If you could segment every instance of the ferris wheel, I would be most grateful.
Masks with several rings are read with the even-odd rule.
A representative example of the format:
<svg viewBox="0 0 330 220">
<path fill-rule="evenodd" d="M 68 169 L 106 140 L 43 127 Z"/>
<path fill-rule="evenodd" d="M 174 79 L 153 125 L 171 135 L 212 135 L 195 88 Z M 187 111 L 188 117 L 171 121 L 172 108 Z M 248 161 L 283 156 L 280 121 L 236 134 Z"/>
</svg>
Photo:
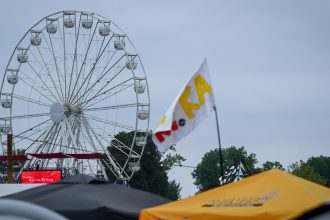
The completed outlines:
<svg viewBox="0 0 330 220">
<path fill-rule="evenodd" d="M 94 13 L 75 11 L 62 11 L 50 15 L 39 21 L 28 30 L 16 46 L 10 58 L 3 77 L 0 96 L 2 108 L 0 112 L 0 126 L 2 154 L 6 154 L 7 134 L 13 134 L 13 149 L 23 149 L 28 156 L 23 169 L 28 169 L 38 164 L 38 169 L 60 169 L 68 174 L 78 173 L 84 173 L 97 176 L 101 175 L 106 178 L 106 171 L 111 173 L 116 179 L 129 180 L 135 172 L 140 169 L 139 164 L 146 142 L 149 126 L 149 116 L 150 106 L 147 80 L 140 57 L 128 37 L 114 22 Z M 130 134 L 132 138 L 128 141 L 121 140 L 116 136 L 122 132 Z"/>
</svg>

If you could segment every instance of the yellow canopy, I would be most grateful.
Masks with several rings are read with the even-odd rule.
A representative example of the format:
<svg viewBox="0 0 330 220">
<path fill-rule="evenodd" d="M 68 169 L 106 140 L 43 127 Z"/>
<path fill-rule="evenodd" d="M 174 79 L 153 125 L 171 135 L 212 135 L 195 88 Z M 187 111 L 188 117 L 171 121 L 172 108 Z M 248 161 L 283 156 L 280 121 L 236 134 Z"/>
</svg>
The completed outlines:
<svg viewBox="0 0 330 220">
<path fill-rule="evenodd" d="M 201 220 L 205 219 L 209 220 L 218 219 L 284 219 L 293 218 L 300 215 L 306 211 L 319 205 L 330 199 L 330 189 L 298 177 L 276 169 L 272 169 L 237 182 L 206 191 L 195 196 L 152 208 L 142 210 L 139 220 Z"/>
</svg>

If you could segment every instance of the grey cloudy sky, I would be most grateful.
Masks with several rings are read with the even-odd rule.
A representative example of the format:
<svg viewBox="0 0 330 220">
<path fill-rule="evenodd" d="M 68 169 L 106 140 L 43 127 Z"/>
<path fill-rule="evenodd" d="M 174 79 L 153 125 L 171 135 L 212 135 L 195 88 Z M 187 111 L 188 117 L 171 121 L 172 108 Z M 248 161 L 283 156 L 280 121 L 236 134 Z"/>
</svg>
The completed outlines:
<svg viewBox="0 0 330 220">
<path fill-rule="evenodd" d="M 147 1 L 143 0 L 135 1 L 122 0 L 118 1 L 88 1 L 84 0 L 66 1 L 62 0 L 50 1 L 39 0 L 27 1 L 10 0 L 2 2 L 0 18 L 1 38 L 0 67 L 3 72 L 15 45 L 28 28 L 44 17 L 54 12 L 68 9 L 94 12 L 111 19 L 127 33 L 138 51 L 145 67 L 149 83 L 151 98 L 151 118 L 150 127 L 154 129 L 180 89 L 198 67 L 204 58 L 208 59 L 215 96 L 219 111 L 222 143 L 223 147 L 234 146 L 245 146 L 249 153 L 256 153 L 260 164 L 268 160 L 277 160 L 286 166 L 298 160 L 320 155 L 330 156 L 330 2 L 325 0 L 308 1 L 304 0 L 258 0 L 248 1 L 244 0 L 224 1 Z M 177 144 L 177 151 L 188 159 L 185 164 L 195 166 L 200 162 L 203 154 L 217 146 L 215 118 L 212 114 L 208 119 L 189 136 Z M 182 196 L 190 195 L 196 192 L 191 175 L 191 169 L 174 168 L 169 175 L 182 183 Z"/>
</svg>

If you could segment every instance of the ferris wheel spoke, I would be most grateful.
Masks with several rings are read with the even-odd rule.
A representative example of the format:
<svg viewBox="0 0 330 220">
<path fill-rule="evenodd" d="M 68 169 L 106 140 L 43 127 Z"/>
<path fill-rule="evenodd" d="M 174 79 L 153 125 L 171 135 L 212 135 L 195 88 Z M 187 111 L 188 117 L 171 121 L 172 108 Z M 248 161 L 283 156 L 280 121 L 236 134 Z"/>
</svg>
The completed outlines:
<svg viewBox="0 0 330 220">
<path fill-rule="evenodd" d="M 60 72 L 58 73 L 61 73 L 61 75 L 59 75 L 59 82 L 65 81 L 64 82 L 64 84 L 62 88 L 63 92 L 63 96 L 64 102 L 66 101 L 67 93 L 67 68 L 66 64 L 67 60 L 66 48 L 65 33 L 65 26 L 60 24 L 59 19 L 57 21 L 58 27 L 62 27 L 62 31 L 61 28 L 58 28 L 58 34 L 60 38 L 57 42 L 58 42 L 60 47 L 59 50 L 62 49 L 62 51 L 61 53 L 63 57 L 63 75 L 62 72 Z M 60 76 L 64 78 L 64 80 L 60 80 Z M 62 23 L 64 23 L 64 21 L 63 19 Z M 63 18 L 64 20 L 64 16 Z M 63 88 L 64 86 L 64 90 Z"/>
<path fill-rule="evenodd" d="M 67 71 L 66 67 L 67 68 L 66 64 L 67 60 L 66 48 L 65 33 L 65 27 L 66 26 L 62 25 L 63 31 L 63 37 L 61 33 L 61 28 L 60 28 L 59 29 L 59 33 L 62 41 L 63 47 L 63 59 L 64 57 L 63 63 L 64 79 L 64 100 L 66 103 L 67 95 Z M 63 18 L 64 20 L 64 17 Z M 59 21 L 58 22 L 59 24 Z M 59 26 L 60 27 L 60 24 Z"/>
<path fill-rule="evenodd" d="M 94 72 L 96 65 L 100 58 L 100 57 L 103 53 L 106 48 L 107 47 L 105 47 L 100 55 L 96 59 L 95 64 L 94 62 L 93 66 L 87 75 L 84 79 L 77 92 L 74 96 L 70 101 L 71 104 L 73 101 L 73 105 L 78 102 L 81 98 L 82 97 L 88 92 L 90 88 L 88 88 L 88 86 L 90 82 L 91 76 L 92 78 L 92 73 Z M 75 98 L 79 95 L 79 93 L 83 88 L 85 84 L 86 84 L 84 92 L 83 93 L 75 102 Z M 119 59 L 110 69 L 113 68 L 116 64 L 116 63 L 120 61 Z M 94 84 L 98 83 L 98 81 L 94 81 L 96 82 L 92 85 L 96 85 Z M 110 39 L 108 43 L 112 40 Z M 86 82 L 88 80 L 87 84 Z"/>
<path fill-rule="evenodd" d="M 43 136 L 47 137 L 54 127 L 54 123 L 52 123 L 49 125 L 48 126 L 45 130 L 44 128 L 44 131 L 30 144 L 26 149 L 27 152 L 35 143 L 40 142 L 38 143 L 43 143 L 44 138 L 41 136 Z M 39 151 L 35 151 L 36 153 Z"/>
<path fill-rule="evenodd" d="M 50 109 L 51 105 L 43 102 L 34 100 L 28 97 L 23 96 L 15 94 L 12 94 L 12 97 L 15 98 L 31 103 L 38 104 L 36 105 L 41 105 L 47 107 L 49 107 Z"/>
<path fill-rule="evenodd" d="M 37 137 L 37 139 L 33 140 L 31 144 L 26 148 L 25 149 L 25 153 L 28 153 L 30 148 L 36 143 L 37 143 L 39 138 L 41 138 L 41 136 L 43 136 L 47 131 L 46 129 L 44 132 Z M 22 169 L 21 170 L 21 171 L 25 169 L 30 166 L 33 160 L 28 160 L 24 165 Z M 32 152 L 34 153 L 33 150 Z"/>
<path fill-rule="evenodd" d="M 50 121 L 52 119 L 47 119 L 49 120 L 46 120 L 28 129 L 16 135 L 14 135 L 14 137 L 19 136 L 29 131 L 31 131 L 38 127 L 43 125 Z"/>
<path fill-rule="evenodd" d="M 78 82 L 80 78 L 81 74 L 86 62 L 86 60 L 88 56 L 92 41 L 95 35 L 95 33 L 97 29 L 98 24 L 98 22 L 95 26 L 92 36 L 89 40 L 89 43 L 87 49 L 85 53 L 84 59 L 81 66 L 77 77 L 72 91 L 69 98 L 69 102 L 70 102 L 72 97 L 74 93 Z"/>
<path fill-rule="evenodd" d="M 42 83 L 44 86 L 44 88 L 47 88 L 48 92 L 59 102 L 58 98 L 56 97 L 48 86 L 40 76 L 40 74 L 38 74 L 38 73 L 31 64 L 29 61 L 28 63 L 30 67 Z"/>
<path fill-rule="evenodd" d="M 127 108 L 136 107 L 139 105 L 136 103 L 132 103 L 128 104 L 118 105 L 109 106 L 99 107 L 91 108 L 87 108 L 83 109 L 84 112 L 91 111 L 96 111 L 107 110 L 112 109 Z"/>
<path fill-rule="evenodd" d="M 27 118 L 40 117 L 48 116 L 51 114 L 49 113 L 39 113 L 37 114 L 20 115 L 17 115 L 8 117 L 0 118 L 0 120 L 18 119 L 23 119 Z"/>
<path fill-rule="evenodd" d="M 34 141 L 33 136 L 39 133 L 41 131 L 36 131 L 30 134 L 28 135 L 30 136 L 20 136 L 18 135 L 14 137 L 19 139 L 20 140 L 15 140 L 13 144 L 16 145 L 22 141 L 26 140 L 33 141 Z"/>
<path fill-rule="evenodd" d="M 42 55 L 40 50 L 38 46 L 37 49 L 40 56 L 47 71 L 49 78 L 50 78 L 56 92 L 59 99 L 61 99 L 61 95 L 60 95 L 56 85 L 52 77 L 47 64 L 46 63 L 43 56 Z"/>
<path fill-rule="evenodd" d="M 77 103 L 83 96 L 84 98 L 84 95 L 98 83 L 98 81 L 95 81 L 92 86 L 85 90 L 85 91 L 76 101 L 75 99 L 79 93 L 81 89 L 82 89 L 84 84 L 86 83 L 86 79 L 88 78 L 93 71 L 95 67 L 96 61 L 94 65 L 94 66 L 89 73 L 87 77 L 87 78 L 85 78 L 82 84 L 77 92 L 73 98 L 72 97 L 71 104 L 73 105 Z M 107 73 L 108 72 L 120 62 L 120 60 L 126 55 L 124 55 L 116 61 L 99 79 L 99 80 L 103 78 Z M 88 87 L 88 85 L 85 86 Z"/>
<path fill-rule="evenodd" d="M 28 63 L 32 63 L 37 64 L 37 65 L 39 68 L 43 68 L 43 67 L 41 63 L 35 54 L 34 55 L 33 49 L 31 49 L 28 51 L 31 56 L 32 54 L 33 60 L 29 60 L 31 61 Z"/>
<path fill-rule="evenodd" d="M 40 149 L 36 151 L 39 152 L 37 151 L 43 152 L 41 151 L 47 147 L 49 142 L 51 142 L 54 135 L 54 131 L 56 131 L 58 127 L 58 123 L 52 123 L 50 126 L 50 128 L 46 130 L 46 132 L 44 136 L 45 137 L 42 137 L 39 141 L 41 144 L 39 148 Z M 45 152 L 47 152 L 46 150 Z"/>
<path fill-rule="evenodd" d="M 57 124 L 54 124 L 54 128 L 50 133 L 50 134 L 45 142 L 44 146 L 43 144 L 43 150 L 45 151 L 42 151 L 47 153 L 50 152 L 50 149 L 54 140 L 54 139 L 57 135 L 57 131 L 59 126 L 58 122 Z M 42 167 L 44 167 L 44 164 L 42 164 Z"/>
<path fill-rule="evenodd" d="M 107 73 L 105 73 L 105 72 L 111 62 L 116 54 L 117 51 L 114 51 L 111 55 L 111 56 L 106 59 L 107 61 L 101 72 L 100 71 L 99 76 L 101 76 Z M 84 94 L 87 90 L 88 88 L 86 85 L 85 91 L 83 92 Z M 109 67 L 109 71 L 114 67 L 114 66 L 110 68 Z M 107 45 L 109 44 L 111 40 L 109 40 Z"/>
<path fill-rule="evenodd" d="M 31 83 L 27 82 L 22 78 L 19 79 L 26 85 L 30 87 L 31 87 L 31 89 L 38 93 L 42 96 L 47 99 L 52 103 L 56 102 L 55 101 L 51 99 L 47 96 L 41 92 L 42 88 L 43 87 L 37 84 L 36 85 L 40 87 L 40 90 L 39 90 L 34 87 L 30 85 L 34 83 Z M 32 79 L 26 76 L 26 74 L 21 71 L 20 72 L 23 76 L 24 74 L 24 76 L 32 81 L 33 81 Z"/>
<path fill-rule="evenodd" d="M 31 131 L 36 128 L 43 125 L 49 121 L 51 120 L 49 119 L 47 120 L 42 122 L 22 132 L 16 135 L 13 135 L 14 140 L 16 138 L 18 138 L 22 136 L 22 135 L 30 131 Z M 1 143 L 5 144 L 7 143 L 7 140 Z M 39 130 L 38 132 L 40 132 Z"/>
<path fill-rule="evenodd" d="M 107 120 L 94 116 L 88 114 L 84 114 L 84 118 L 85 117 L 88 119 L 96 121 L 107 124 L 117 127 L 118 127 L 131 131 L 135 130 L 135 128 L 131 126 L 122 124 L 115 122 L 114 122 Z"/>
<path fill-rule="evenodd" d="M 127 89 L 132 87 L 134 85 L 129 85 L 115 92 L 112 92 L 111 95 L 108 94 L 111 90 L 103 92 L 101 95 L 106 95 L 105 97 L 99 100 L 98 100 L 94 98 L 94 100 L 86 100 L 86 101 L 82 103 L 82 105 L 84 108 L 88 108 L 97 104 L 118 94 L 119 93 L 124 91 L 127 90 Z M 90 101 L 94 101 L 93 102 L 89 103 L 90 102 Z M 89 105 L 87 105 L 88 103 Z"/>
<path fill-rule="evenodd" d="M 125 84 L 133 79 L 134 78 L 129 78 L 131 79 L 125 80 L 126 81 L 120 83 L 117 85 L 110 88 L 105 91 L 101 91 L 108 85 L 106 85 L 102 88 L 92 97 L 88 99 L 87 99 L 80 103 L 81 106 L 84 107 L 90 102 L 93 100 L 97 100 L 95 99 L 100 96 L 105 95 L 106 95 L 108 99 L 110 97 L 107 94 L 113 90 L 119 87 L 122 87 L 122 89 L 118 91 L 122 91 L 128 88 L 133 86 L 134 84 L 135 83 L 126 85 L 128 84 Z"/>
<path fill-rule="evenodd" d="M 87 89 L 87 86 L 86 89 L 83 94 L 82 94 L 80 98 L 85 98 L 89 96 L 89 92 L 90 94 L 92 90 L 97 84 L 97 83 L 101 81 L 104 77 L 122 58 L 122 56 L 114 65 L 109 68 L 106 72 L 101 74 L 99 78 L 96 79 L 94 84 Z M 126 67 L 122 67 L 122 69 L 117 73 L 109 80 L 107 82 L 105 86 L 105 87 L 117 77 L 125 68 Z"/>
<path fill-rule="evenodd" d="M 108 41 L 106 45 L 103 49 L 101 53 L 101 49 L 102 49 L 105 39 L 105 36 L 103 39 L 99 50 L 95 60 L 97 61 L 95 63 L 92 68 L 93 73 L 96 67 L 96 63 L 97 64 L 100 58 L 104 52 L 111 41 L 113 37 L 113 34 L 112 37 Z M 85 78 L 88 78 L 88 82 L 86 83 L 86 87 L 85 92 L 82 93 L 85 93 L 88 86 L 92 77 L 92 74 L 90 74 Z"/>
<path fill-rule="evenodd" d="M 76 29 L 77 29 L 75 24 L 75 26 L 75 45 L 73 61 L 72 66 L 70 77 L 68 93 L 68 97 L 70 97 L 71 86 L 72 82 L 72 75 L 73 77 L 75 63 L 77 63 L 77 48 L 79 36 L 80 28 L 80 26 L 82 25 L 78 25 L 78 32 Z M 79 19 L 79 24 L 81 23 L 81 13 Z"/>
<path fill-rule="evenodd" d="M 46 44 L 47 45 L 40 46 L 40 48 L 43 48 L 46 52 L 47 55 L 48 53 L 49 58 L 54 58 L 53 55 L 50 43 L 47 38 L 45 34 L 44 33 L 44 32 L 39 33 L 41 34 Z M 49 34 L 48 36 L 49 40 L 51 40 Z"/>
<path fill-rule="evenodd" d="M 116 51 L 112 53 L 110 57 L 109 58 L 109 54 L 107 60 L 106 58 L 107 61 L 105 65 L 99 75 L 100 75 L 104 74 L 109 65 L 114 58 L 114 56 L 115 56 L 117 51 Z"/>
<path fill-rule="evenodd" d="M 52 54 L 56 69 L 57 78 L 58 82 L 60 89 L 59 87 L 62 97 L 63 102 L 64 100 L 64 96 L 61 82 L 60 77 L 61 74 L 60 71 L 57 61 L 57 59 L 55 55 L 54 47 L 51 36 L 52 35 L 48 34 L 50 42 L 51 54 Z M 43 33 L 44 38 L 47 39 L 46 38 L 44 34 Z M 46 40 L 46 41 L 48 45 L 48 41 Z"/>
</svg>

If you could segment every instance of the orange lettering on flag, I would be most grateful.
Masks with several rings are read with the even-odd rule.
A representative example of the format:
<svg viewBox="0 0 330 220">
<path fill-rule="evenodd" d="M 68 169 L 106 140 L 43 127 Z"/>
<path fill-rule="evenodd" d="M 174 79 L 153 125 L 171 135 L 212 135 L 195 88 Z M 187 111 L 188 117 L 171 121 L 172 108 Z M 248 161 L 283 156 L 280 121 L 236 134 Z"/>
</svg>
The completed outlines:
<svg viewBox="0 0 330 220">
<path fill-rule="evenodd" d="M 181 103 L 182 108 L 189 119 L 193 119 L 195 116 L 192 110 L 199 110 L 200 106 L 199 104 L 192 103 L 188 102 L 190 91 L 190 87 L 188 86 L 186 86 L 184 90 L 179 99 L 180 105 Z"/>
<path fill-rule="evenodd" d="M 200 104 L 200 105 L 204 105 L 205 103 L 204 94 L 207 93 L 208 93 L 210 97 L 211 93 L 211 88 L 207 81 L 199 74 L 198 74 L 194 80 L 195 85 L 197 94 Z"/>
</svg>

